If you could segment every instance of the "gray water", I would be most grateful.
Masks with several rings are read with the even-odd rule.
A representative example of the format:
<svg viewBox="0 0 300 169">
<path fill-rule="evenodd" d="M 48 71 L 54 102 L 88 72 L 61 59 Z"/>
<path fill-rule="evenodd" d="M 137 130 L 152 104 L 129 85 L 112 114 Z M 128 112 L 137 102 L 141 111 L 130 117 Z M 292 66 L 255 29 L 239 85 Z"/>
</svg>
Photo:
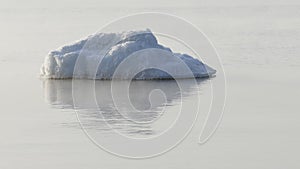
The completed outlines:
<svg viewBox="0 0 300 169">
<path fill-rule="evenodd" d="M 0 45 L 1 106 L 0 131 L 0 168 L 105 168 L 226 168 L 230 169 L 237 168 L 299 168 L 299 128 L 300 64 L 299 54 L 300 46 L 300 3 L 296 1 L 250 1 L 246 2 L 233 0 L 204 2 L 200 1 L 166 2 L 152 1 L 142 2 L 133 0 L 120 3 L 115 0 L 107 2 L 89 1 L 84 2 L 63 0 L 46 2 L 40 1 L 0 1 L 1 38 Z M 227 99 L 223 120 L 215 135 L 204 145 L 197 144 L 205 113 L 204 109 L 190 135 L 176 148 L 161 156 L 144 160 L 130 160 L 114 156 L 100 149 L 88 139 L 78 124 L 76 114 L 72 108 L 74 103 L 71 97 L 70 81 L 46 81 L 39 79 L 39 69 L 45 55 L 51 50 L 97 31 L 109 21 L 128 14 L 147 11 L 158 11 L 177 15 L 187 19 L 201 29 L 215 45 L 222 59 L 227 81 Z M 145 96 L 151 88 L 163 88 L 169 93 L 166 104 L 169 109 L 162 115 L 173 120 L 172 110 L 181 101 L 174 81 L 148 83 L 135 81 L 132 99 L 136 107 L 143 110 L 149 108 L 149 103 Z M 109 136 L 109 130 L 102 126 L 88 99 L 80 105 L 86 124 L 92 131 Z M 133 126 L 122 121 L 115 124 L 120 131 L 130 135 L 144 137 L 158 133 L 163 129 L 164 125 L 152 126 Z M 203 98 L 210 97 L 209 79 L 197 82 L 197 88 L 187 85 L 184 91 L 183 102 L 193 103 L 195 95 L 200 94 Z M 149 114 L 132 114 L 132 119 L 149 121 L 158 117 L 162 102 L 158 100 Z M 110 117 L 110 105 L 105 103 L 106 116 Z M 97 82 L 102 87 L 97 91 L 105 90 L 106 82 Z M 210 104 L 205 98 L 201 103 L 205 108 Z M 105 98 L 100 91 L 98 99 Z M 89 82 L 82 82 L 83 89 Z"/>
</svg>

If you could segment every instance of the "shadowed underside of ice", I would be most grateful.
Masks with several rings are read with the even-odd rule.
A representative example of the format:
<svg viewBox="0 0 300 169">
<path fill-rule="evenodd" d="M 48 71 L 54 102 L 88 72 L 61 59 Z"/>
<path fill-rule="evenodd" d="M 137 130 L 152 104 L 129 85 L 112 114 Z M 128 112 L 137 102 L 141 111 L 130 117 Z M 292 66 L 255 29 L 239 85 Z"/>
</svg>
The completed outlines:
<svg viewBox="0 0 300 169">
<path fill-rule="evenodd" d="M 216 73 L 216 71 L 210 67 L 204 64 L 200 61 L 186 54 L 174 53 L 170 49 L 158 44 L 157 40 L 153 33 L 149 30 L 144 31 L 133 31 L 118 33 L 98 33 L 69 45 L 64 46 L 56 50 L 52 51 L 47 55 L 41 68 L 41 76 L 45 78 L 61 79 L 72 78 L 99 79 L 111 79 L 115 78 L 122 79 L 159 79 L 182 78 L 195 78 L 208 77 Z M 126 61 L 126 64 L 121 64 Z M 118 67 L 123 67 L 118 70 Z"/>
</svg>

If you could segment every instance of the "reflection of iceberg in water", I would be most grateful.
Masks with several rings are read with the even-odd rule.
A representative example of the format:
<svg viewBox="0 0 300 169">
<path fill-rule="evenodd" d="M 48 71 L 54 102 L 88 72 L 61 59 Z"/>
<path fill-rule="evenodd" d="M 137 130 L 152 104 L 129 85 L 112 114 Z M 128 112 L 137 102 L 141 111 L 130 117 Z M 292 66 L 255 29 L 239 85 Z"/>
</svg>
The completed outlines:
<svg viewBox="0 0 300 169">
<path fill-rule="evenodd" d="M 127 94 L 127 90 L 123 89 L 125 81 L 115 81 L 114 90 L 121 91 L 113 97 L 116 98 L 121 102 L 129 97 L 132 105 L 124 104 L 118 105 L 117 109 L 111 94 L 111 81 L 74 80 L 76 84 L 72 92 L 72 81 L 72 80 L 43 80 L 43 84 L 45 95 L 45 99 L 56 108 L 76 109 L 82 125 L 87 129 L 105 131 L 109 132 L 112 128 L 124 133 L 131 135 L 152 135 L 156 132 L 153 128 L 153 122 L 159 121 L 164 115 L 167 120 L 163 121 L 164 125 L 169 125 L 176 119 L 177 115 L 171 108 L 180 106 L 181 101 L 192 95 L 196 95 L 199 90 L 198 88 L 205 79 L 199 79 L 196 85 L 189 80 L 181 80 L 182 87 L 180 90 L 175 80 L 165 81 L 132 81 L 128 90 L 130 94 Z"/>
</svg>

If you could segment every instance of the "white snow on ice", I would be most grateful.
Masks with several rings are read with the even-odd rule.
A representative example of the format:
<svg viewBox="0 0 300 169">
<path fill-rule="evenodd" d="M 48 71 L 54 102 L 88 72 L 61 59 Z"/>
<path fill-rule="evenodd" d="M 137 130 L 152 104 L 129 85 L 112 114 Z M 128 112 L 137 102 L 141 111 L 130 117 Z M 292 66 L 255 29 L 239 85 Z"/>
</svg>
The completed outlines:
<svg viewBox="0 0 300 169">
<path fill-rule="evenodd" d="M 186 54 L 173 53 L 171 49 L 158 44 L 157 40 L 153 33 L 149 30 L 143 31 L 132 31 L 117 33 L 98 33 L 69 45 L 64 46 L 56 50 L 52 51 L 47 55 L 41 68 L 41 76 L 45 78 L 61 79 L 70 78 L 103 79 L 110 79 L 115 78 L 114 74 L 119 65 L 130 56 L 140 51 L 162 50 L 164 54 L 146 59 L 147 61 L 140 59 L 131 60 L 129 67 L 135 67 L 138 65 L 145 67 L 145 70 L 139 72 L 133 72 L 128 69 L 126 73 L 126 69 L 122 70 L 121 78 L 119 75 L 118 78 L 127 79 L 131 77 L 135 79 L 169 79 L 173 77 L 188 78 L 192 78 L 207 77 L 216 73 L 214 69 L 206 65 L 200 61 Z M 180 69 L 183 63 L 191 70 L 191 74 L 180 75 Z M 158 65 L 163 68 L 162 70 L 147 68 L 144 62 L 151 65 Z M 172 75 L 163 70 L 170 70 Z M 178 57 L 182 62 L 178 62 Z M 146 54 L 150 55 L 151 51 Z M 151 53 L 155 55 L 156 53 Z"/>
</svg>

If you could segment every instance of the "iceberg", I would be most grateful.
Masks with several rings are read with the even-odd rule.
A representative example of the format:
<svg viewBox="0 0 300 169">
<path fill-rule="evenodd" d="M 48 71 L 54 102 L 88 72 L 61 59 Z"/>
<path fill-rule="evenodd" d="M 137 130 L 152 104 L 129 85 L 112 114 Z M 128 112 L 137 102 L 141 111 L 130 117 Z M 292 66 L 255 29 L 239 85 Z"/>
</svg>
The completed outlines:
<svg viewBox="0 0 300 169">
<path fill-rule="evenodd" d="M 56 50 L 50 52 L 45 58 L 40 71 L 41 77 L 49 79 L 67 79 L 71 78 L 90 79 L 109 80 L 117 78 L 124 79 L 139 79 L 143 80 L 158 79 L 194 78 L 210 77 L 216 73 L 216 70 L 187 54 L 175 53 L 169 48 L 159 44 L 154 34 L 148 29 L 147 30 L 135 31 L 129 31 L 117 33 L 96 33 L 69 45 L 66 45 Z M 127 60 L 131 61 L 126 63 L 126 68 L 120 69 L 118 75 L 114 76 L 118 68 Z M 182 67 L 187 67 L 191 73 L 184 72 Z"/>
</svg>

